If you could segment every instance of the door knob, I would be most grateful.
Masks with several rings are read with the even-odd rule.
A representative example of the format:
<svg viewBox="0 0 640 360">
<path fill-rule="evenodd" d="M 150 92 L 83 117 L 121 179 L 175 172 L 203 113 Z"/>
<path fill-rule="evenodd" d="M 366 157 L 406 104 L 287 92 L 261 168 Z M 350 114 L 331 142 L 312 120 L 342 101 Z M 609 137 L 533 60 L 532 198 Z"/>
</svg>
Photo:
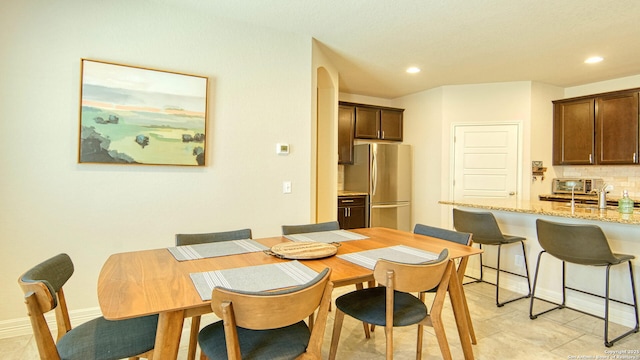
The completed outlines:
<svg viewBox="0 0 640 360">
<path fill-rule="evenodd" d="M 508 193 L 510 194 L 508 195 L 512 196 L 516 194 L 516 193 L 512 191 Z"/>
</svg>

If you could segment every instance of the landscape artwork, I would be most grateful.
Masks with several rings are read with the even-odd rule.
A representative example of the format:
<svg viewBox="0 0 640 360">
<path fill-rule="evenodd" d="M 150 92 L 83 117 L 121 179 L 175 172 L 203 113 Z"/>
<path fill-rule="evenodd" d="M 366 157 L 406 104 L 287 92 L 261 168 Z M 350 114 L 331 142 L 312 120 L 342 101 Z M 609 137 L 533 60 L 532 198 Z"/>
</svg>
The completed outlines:
<svg viewBox="0 0 640 360">
<path fill-rule="evenodd" d="M 81 74 L 81 86 L 79 163 L 98 163 L 123 164 L 205 166 L 207 100 L 208 78 L 204 77 L 116 64 L 92 60 L 82 59 Z"/>
</svg>

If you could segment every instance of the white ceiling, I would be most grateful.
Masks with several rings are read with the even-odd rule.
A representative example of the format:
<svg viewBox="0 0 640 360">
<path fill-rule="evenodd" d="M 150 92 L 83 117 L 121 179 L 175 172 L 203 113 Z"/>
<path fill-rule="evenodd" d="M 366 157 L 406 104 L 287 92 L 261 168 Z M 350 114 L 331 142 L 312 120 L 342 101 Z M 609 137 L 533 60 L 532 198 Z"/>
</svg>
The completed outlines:
<svg viewBox="0 0 640 360">
<path fill-rule="evenodd" d="M 341 92 L 387 98 L 393 98 L 445 85 L 516 81 L 535 81 L 563 87 L 568 87 L 620 77 L 640 74 L 640 0 L 633 0 L 164 0 L 223 17 L 312 37 L 318 41 L 339 71 Z M 606 58 L 601 64 L 587 65 L 582 62 L 592 54 Z M 408 66 L 419 66 L 423 71 L 413 75 L 404 73 Z"/>
</svg>

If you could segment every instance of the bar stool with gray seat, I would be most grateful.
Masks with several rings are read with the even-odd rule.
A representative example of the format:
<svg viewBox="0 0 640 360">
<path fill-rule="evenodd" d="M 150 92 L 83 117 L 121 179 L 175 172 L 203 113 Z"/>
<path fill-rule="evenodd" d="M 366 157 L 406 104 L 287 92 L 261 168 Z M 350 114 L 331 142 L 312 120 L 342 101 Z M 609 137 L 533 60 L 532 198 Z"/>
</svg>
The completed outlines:
<svg viewBox="0 0 640 360">
<path fill-rule="evenodd" d="M 482 254 L 480 254 L 480 279 L 475 278 L 476 282 L 485 282 L 496 286 L 496 304 L 499 308 L 508 303 L 531 296 L 531 285 L 529 275 L 526 252 L 524 244 L 526 238 L 518 236 L 503 234 L 493 214 L 489 212 L 475 212 L 465 211 L 458 209 L 453 209 L 453 217 L 454 227 L 457 231 L 471 233 L 473 237 L 473 242 L 479 244 L 480 248 L 484 245 L 498 246 L 497 255 L 497 262 L 496 267 L 485 265 L 482 261 Z M 521 277 L 526 278 L 528 287 L 528 294 L 502 302 L 499 301 L 500 275 L 501 272 Z M 512 272 L 501 268 L 500 264 L 501 256 L 501 249 L 503 245 L 515 244 L 520 243 L 522 247 L 522 251 L 525 269 L 525 275 Z M 483 268 L 485 267 L 496 270 L 496 284 L 484 280 L 483 275 Z"/>
<path fill-rule="evenodd" d="M 252 239 L 252 233 L 250 228 L 234 230 L 229 231 L 208 233 L 186 234 L 175 234 L 176 246 L 194 245 L 197 244 L 219 242 L 235 240 Z M 194 360 L 197 347 L 197 337 L 200 330 L 201 315 L 196 315 L 191 318 L 191 324 L 190 337 L 187 358 L 189 360 Z"/>
<path fill-rule="evenodd" d="M 530 305 L 530 319 L 535 319 L 540 315 L 556 309 L 568 308 L 604 320 L 604 343 L 606 347 L 610 347 L 618 340 L 626 336 L 639 331 L 638 320 L 638 309 L 634 279 L 633 268 L 631 261 L 636 256 L 625 254 L 617 254 L 612 252 L 607 239 L 601 228 L 595 225 L 583 224 L 565 224 L 537 219 L 536 224 L 538 240 L 543 249 L 538 256 Z M 533 307 L 542 253 L 547 253 L 562 261 L 562 300 L 560 304 L 540 298 L 536 299 L 557 305 L 557 306 L 533 315 Z M 592 293 L 566 286 L 565 277 L 566 262 L 581 265 L 606 267 L 605 296 Z M 609 322 L 609 301 L 612 301 L 633 307 L 635 312 L 635 326 L 630 330 L 612 340 L 609 340 L 608 328 Z M 610 270 L 613 265 L 623 264 L 628 262 L 633 304 L 615 300 L 609 298 L 610 278 Z M 571 290 L 605 299 L 604 317 L 602 317 L 566 306 L 566 289 Z"/>
</svg>

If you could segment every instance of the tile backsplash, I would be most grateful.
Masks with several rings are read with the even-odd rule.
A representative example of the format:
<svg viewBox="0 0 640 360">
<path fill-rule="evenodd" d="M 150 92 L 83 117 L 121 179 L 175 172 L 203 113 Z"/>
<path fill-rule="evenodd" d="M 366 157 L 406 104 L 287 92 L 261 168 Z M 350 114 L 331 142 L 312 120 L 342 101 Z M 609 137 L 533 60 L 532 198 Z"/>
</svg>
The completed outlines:
<svg viewBox="0 0 640 360">
<path fill-rule="evenodd" d="M 609 194 L 610 197 L 617 198 L 622 196 L 622 190 L 628 190 L 630 197 L 635 200 L 640 200 L 640 166 L 559 166 L 555 168 L 557 177 L 602 178 L 605 183 L 613 185 L 613 189 Z"/>
</svg>

